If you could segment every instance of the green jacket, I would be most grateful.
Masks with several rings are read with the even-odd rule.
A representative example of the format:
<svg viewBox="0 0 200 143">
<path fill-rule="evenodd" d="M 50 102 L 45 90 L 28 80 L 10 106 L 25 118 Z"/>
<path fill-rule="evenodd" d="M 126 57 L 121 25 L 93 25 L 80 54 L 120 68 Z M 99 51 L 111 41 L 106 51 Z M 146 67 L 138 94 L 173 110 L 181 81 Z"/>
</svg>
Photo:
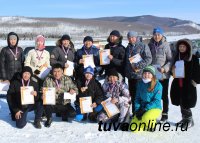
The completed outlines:
<svg viewBox="0 0 200 143">
<path fill-rule="evenodd" d="M 43 84 L 43 87 L 55 87 L 56 89 L 56 104 L 60 103 L 58 101 L 58 96 L 60 95 L 64 96 L 64 92 L 69 92 L 71 88 L 72 89 L 75 90 L 77 95 L 78 93 L 78 89 L 77 87 L 71 79 L 70 77 L 63 75 L 60 80 L 60 85 L 61 85 L 60 89 L 58 89 L 54 78 L 52 75 L 49 75 L 46 79 Z M 69 100 L 64 99 L 63 103 L 61 104 L 66 105 L 68 103 L 72 102 Z"/>
</svg>

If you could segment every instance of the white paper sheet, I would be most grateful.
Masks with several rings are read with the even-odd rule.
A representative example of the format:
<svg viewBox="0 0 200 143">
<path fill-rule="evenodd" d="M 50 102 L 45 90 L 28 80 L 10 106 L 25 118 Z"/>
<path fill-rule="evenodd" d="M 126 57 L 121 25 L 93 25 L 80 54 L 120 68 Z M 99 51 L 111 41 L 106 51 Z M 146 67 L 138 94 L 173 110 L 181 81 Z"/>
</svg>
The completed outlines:
<svg viewBox="0 0 200 143">
<path fill-rule="evenodd" d="M 118 108 L 115 104 L 111 103 L 111 98 L 109 98 L 107 99 L 101 103 L 103 105 L 104 109 L 107 113 L 107 114 L 109 117 L 109 118 L 119 113 L 119 109 Z"/>
<path fill-rule="evenodd" d="M 177 78 L 184 78 L 185 76 L 185 72 L 184 61 L 182 60 L 178 61 L 176 61 L 175 66 L 175 71 L 174 75 L 175 73 L 174 77 Z"/>
<path fill-rule="evenodd" d="M 93 108 L 91 107 L 92 103 L 92 101 L 91 96 L 89 97 L 83 97 L 79 98 L 81 111 L 82 114 L 87 113 L 93 112 Z"/>
<path fill-rule="evenodd" d="M 133 63 L 137 63 L 143 60 L 139 53 L 129 58 L 130 63 L 132 64 Z"/>
<path fill-rule="evenodd" d="M 101 50 L 99 51 L 100 55 L 100 65 L 106 65 L 110 64 L 110 59 L 108 57 L 110 54 L 110 49 L 104 49 L 106 50 Z"/>
<path fill-rule="evenodd" d="M 50 72 L 52 68 L 50 67 L 42 67 L 41 71 L 40 69 L 40 73 L 41 74 L 37 75 L 40 79 L 45 79 L 48 75 Z"/>
<path fill-rule="evenodd" d="M 84 68 L 85 68 L 89 66 L 92 66 L 90 67 L 95 68 L 94 60 L 93 55 L 83 55 L 84 64 Z"/>
<path fill-rule="evenodd" d="M 72 62 L 68 60 L 67 63 L 69 65 L 67 69 L 66 67 L 64 70 L 64 75 L 71 76 L 73 76 L 74 68 L 74 62 Z"/>
<path fill-rule="evenodd" d="M 32 86 L 24 86 L 22 87 L 21 88 L 21 104 L 23 105 L 34 104 L 34 96 L 30 93 L 35 90 L 34 89 Z"/>
<path fill-rule="evenodd" d="M 46 105 L 55 105 L 56 103 L 56 94 L 55 96 L 56 92 L 55 88 L 48 88 L 44 87 L 43 90 L 43 104 Z"/>
<path fill-rule="evenodd" d="M 10 84 L 8 83 L 0 82 L 0 91 L 8 91 Z"/>
<path fill-rule="evenodd" d="M 64 99 L 76 100 L 76 93 L 73 94 L 73 95 L 68 92 L 65 92 L 64 95 Z"/>
</svg>

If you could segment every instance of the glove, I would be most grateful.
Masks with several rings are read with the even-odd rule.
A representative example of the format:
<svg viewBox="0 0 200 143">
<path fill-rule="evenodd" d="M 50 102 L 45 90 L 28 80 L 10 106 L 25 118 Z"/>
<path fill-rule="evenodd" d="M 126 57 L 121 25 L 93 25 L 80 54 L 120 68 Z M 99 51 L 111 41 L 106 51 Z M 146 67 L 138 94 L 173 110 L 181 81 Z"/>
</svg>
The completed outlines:
<svg viewBox="0 0 200 143">
<path fill-rule="evenodd" d="M 136 112 L 136 116 L 138 120 L 141 120 L 143 115 L 146 111 L 144 109 L 140 109 Z"/>
<path fill-rule="evenodd" d="M 40 74 L 40 72 L 37 68 L 34 72 L 35 75 L 36 73 L 36 75 Z"/>
<path fill-rule="evenodd" d="M 103 106 L 101 104 L 99 105 L 95 108 L 93 109 L 97 112 L 100 112 L 103 108 Z"/>
<path fill-rule="evenodd" d="M 83 118 L 84 116 L 81 114 L 77 114 L 75 118 L 75 120 L 80 122 Z"/>
</svg>

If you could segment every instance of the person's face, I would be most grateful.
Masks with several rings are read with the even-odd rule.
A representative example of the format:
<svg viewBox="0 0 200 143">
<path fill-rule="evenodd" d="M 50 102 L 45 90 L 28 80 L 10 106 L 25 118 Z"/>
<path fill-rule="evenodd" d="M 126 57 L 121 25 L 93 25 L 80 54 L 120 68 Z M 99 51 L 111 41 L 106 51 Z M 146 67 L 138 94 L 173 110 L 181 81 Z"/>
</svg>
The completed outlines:
<svg viewBox="0 0 200 143">
<path fill-rule="evenodd" d="M 92 41 L 85 41 L 84 44 L 86 48 L 90 48 L 93 44 Z"/>
<path fill-rule="evenodd" d="M 185 46 L 187 45 L 181 44 L 180 43 L 179 48 L 180 53 L 182 53 L 186 52 L 187 47 Z"/>
<path fill-rule="evenodd" d="M 29 72 L 24 72 L 22 75 L 23 80 L 28 81 L 30 79 L 31 75 Z"/>
<path fill-rule="evenodd" d="M 11 46 L 15 46 L 17 42 L 17 39 L 13 38 L 11 39 L 9 39 L 9 41 L 11 45 Z"/>
<path fill-rule="evenodd" d="M 153 75 L 149 72 L 144 72 L 143 74 L 143 78 L 146 79 L 151 79 L 152 81 Z"/>
<path fill-rule="evenodd" d="M 62 44 L 64 47 L 68 47 L 70 43 L 70 41 L 68 40 L 62 40 Z"/>
<path fill-rule="evenodd" d="M 111 76 L 113 75 L 109 76 L 108 80 L 110 81 L 108 82 L 113 84 L 117 82 L 118 81 L 118 77 L 116 76 Z"/>
<path fill-rule="evenodd" d="M 44 46 L 44 42 L 42 41 L 37 41 L 36 43 L 38 48 L 43 47 Z"/>
<path fill-rule="evenodd" d="M 160 42 L 162 39 L 163 37 L 164 36 L 158 33 L 154 33 L 156 34 L 153 34 L 153 38 L 156 42 Z"/>
<path fill-rule="evenodd" d="M 88 73 L 86 73 L 85 76 L 86 80 L 91 80 L 93 76 L 92 74 Z"/>
<path fill-rule="evenodd" d="M 111 43 L 115 43 L 118 39 L 118 37 L 114 35 L 110 35 L 110 37 L 109 38 Z"/>
<path fill-rule="evenodd" d="M 129 43 L 133 44 L 136 43 L 137 39 L 137 37 L 129 37 L 128 39 Z"/>
<path fill-rule="evenodd" d="M 63 69 L 59 68 L 55 68 L 53 71 L 53 75 L 55 79 L 59 80 L 63 75 Z"/>
</svg>

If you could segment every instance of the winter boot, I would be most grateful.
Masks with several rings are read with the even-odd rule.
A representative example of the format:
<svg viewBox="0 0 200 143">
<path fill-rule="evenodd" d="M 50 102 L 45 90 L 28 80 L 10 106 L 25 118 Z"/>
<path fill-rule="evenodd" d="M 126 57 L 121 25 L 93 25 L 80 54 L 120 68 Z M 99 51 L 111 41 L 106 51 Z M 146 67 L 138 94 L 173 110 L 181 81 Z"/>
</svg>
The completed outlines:
<svg viewBox="0 0 200 143">
<path fill-rule="evenodd" d="M 162 113 L 162 117 L 161 118 L 160 123 L 166 123 L 168 119 L 168 114 L 166 113 Z"/>
<path fill-rule="evenodd" d="M 45 127 L 50 127 L 52 122 L 52 118 L 47 118 L 47 121 L 45 123 Z"/>
<path fill-rule="evenodd" d="M 41 127 L 40 120 L 35 120 L 34 123 L 35 128 L 40 129 L 41 129 Z"/>
</svg>

